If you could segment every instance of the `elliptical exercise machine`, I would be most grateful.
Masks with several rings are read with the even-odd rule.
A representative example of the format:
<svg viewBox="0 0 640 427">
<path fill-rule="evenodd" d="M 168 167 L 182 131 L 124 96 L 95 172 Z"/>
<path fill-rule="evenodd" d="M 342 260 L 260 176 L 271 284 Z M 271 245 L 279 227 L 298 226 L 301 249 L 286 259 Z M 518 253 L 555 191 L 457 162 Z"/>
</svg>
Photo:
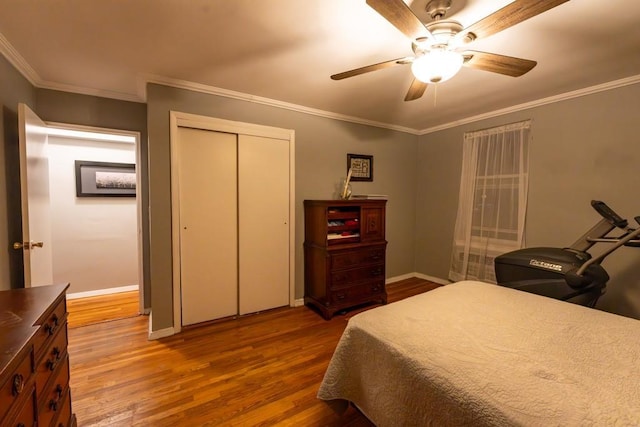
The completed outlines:
<svg viewBox="0 0 640 427">
<path fill-rule="evenodd" d="M 602 201 L 593 200 L 590 205 L 602 216 L 601 220 L 570 246 L 566 248 L 538 247 L 521 249 L 503 254 L 495 258 L 495 274 L 499 285 L 574 303 L 593 308 L 604 293 L 609 276 L 601 264 L 607 256 L 622 246 L 640 247 L 640 228 L 630 228 L 627 220 L 620 217 Z M 598 243 L 612 244 L 609 248 L 594 258 L 587 251 Z M 607 235 L 616 228 L 623 230 L 623 234 L 613 237 Z M 640 216 L 635 216 L 635 221 L 640 225 Z"/>
</svg>

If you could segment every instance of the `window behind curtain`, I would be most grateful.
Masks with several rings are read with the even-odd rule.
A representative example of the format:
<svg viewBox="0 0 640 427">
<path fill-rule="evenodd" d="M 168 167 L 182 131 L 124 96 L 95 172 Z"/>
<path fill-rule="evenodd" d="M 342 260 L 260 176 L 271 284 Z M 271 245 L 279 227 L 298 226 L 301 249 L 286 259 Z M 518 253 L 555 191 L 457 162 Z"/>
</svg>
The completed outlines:
<svg viewBox="0 0 640 427">
<path fill-rule="evenodd" d="M 452 259 L 449 278 L 455 281 L 469 279 L 485 281 L 496 283 L 493 259 L 500 254 L 524 247 L 524 228 L 527 198 L 528 180 L 528 150 L 530 138 L 530 121 L 527 121 L 464 134 L 462 173 L 457 216 L 454 237 Z"/>
</svg>

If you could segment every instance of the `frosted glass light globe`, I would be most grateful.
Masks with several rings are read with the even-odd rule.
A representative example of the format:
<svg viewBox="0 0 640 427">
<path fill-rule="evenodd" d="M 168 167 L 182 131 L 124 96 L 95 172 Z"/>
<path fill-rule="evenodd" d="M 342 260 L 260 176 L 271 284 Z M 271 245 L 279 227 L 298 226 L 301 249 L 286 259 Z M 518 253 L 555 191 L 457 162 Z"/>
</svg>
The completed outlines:
<svg viewBox="0 0 640 427">
<path fill-rule="evenodd" d="M 412 65 L 412 72 L 417 79 L 425 83 L 437 83 L 445 81 L 454 76 L 460 69 L 463 63 L 463 57 L 459 53 L 443 49 L 434 49 L 415 59 Z"/>
</svg>

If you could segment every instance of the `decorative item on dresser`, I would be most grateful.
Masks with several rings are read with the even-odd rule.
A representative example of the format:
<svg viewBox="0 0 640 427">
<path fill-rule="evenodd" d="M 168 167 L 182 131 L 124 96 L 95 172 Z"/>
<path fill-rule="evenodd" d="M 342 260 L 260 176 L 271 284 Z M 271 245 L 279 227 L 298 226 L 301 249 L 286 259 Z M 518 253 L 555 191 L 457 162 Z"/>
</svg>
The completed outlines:
<svg viewBox="0 0 640 427">
<path fill-rule="evenodd" d="M 69 358 L 67 352 L 67 329 L 66 290 L 70 285 L 66 284 L 0 291 L 0 328 L 3 332 L 0 336 L 0 426 L 52 426 L 59 427 L 76 426 L 77 422 L 71 410 L 71 399 L 69 385 Z"/>
<path fill-rule="evenodd" d="M 385 229 L 385 212 L 386 200 L 305 200 L 305 239 L 304 246 L 305 268 L 305 304 L 316 307 L 327 321 L 337 312 L 348 308 L 367 303 L 379 303 L 386 304 L 387 298 L 385 286 L 385 254 L 386 250 Z"/>
</svg>

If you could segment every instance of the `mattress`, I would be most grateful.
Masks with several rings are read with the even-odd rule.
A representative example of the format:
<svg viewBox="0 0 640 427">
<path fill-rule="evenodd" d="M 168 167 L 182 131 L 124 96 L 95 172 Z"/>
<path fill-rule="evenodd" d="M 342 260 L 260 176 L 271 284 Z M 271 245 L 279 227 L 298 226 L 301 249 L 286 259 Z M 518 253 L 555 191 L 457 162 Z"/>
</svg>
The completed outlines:
<svg viewBox="0 0 640 427">
<path fill-rule="evenodd" d="M 481 282 L 463 281 L 361 313 L 351 318 L 336 348 L 318 392 L 318 398 L 331 402 L 337 408 L 351 401 L 377 426 L 480 425 L 584 426 L 589 425 L 640 425 L 640 321 L 540 296 Z"/>
</svg>

